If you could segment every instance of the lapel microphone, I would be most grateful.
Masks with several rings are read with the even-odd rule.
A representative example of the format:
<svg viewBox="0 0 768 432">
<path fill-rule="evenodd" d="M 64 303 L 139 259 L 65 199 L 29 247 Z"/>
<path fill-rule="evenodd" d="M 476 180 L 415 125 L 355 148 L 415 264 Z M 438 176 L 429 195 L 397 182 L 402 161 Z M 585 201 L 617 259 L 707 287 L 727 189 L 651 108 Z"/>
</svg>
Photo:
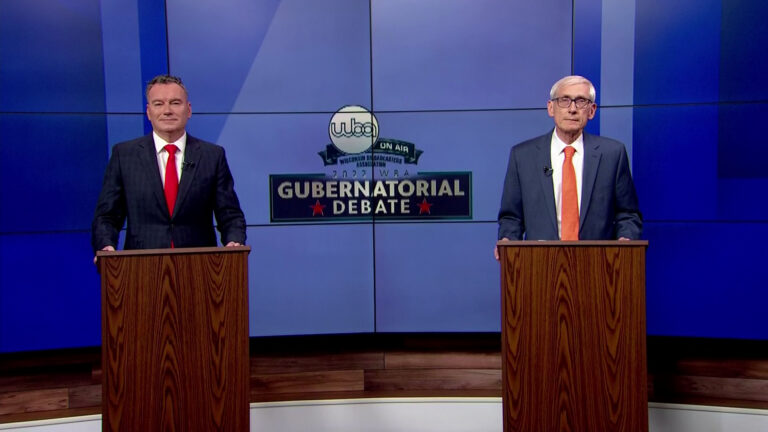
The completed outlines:
<svg viewBox="0 0 768 432">
<path fill-rule="evenodd" d="M 545 166 L 543 169 L 544 175 L 549 177 L 550 176 L 553 174 L 553 169 L 550 167 Z"/>
<path fill-rule="evenodd" d="M 182 169 L 192 168 L 194 167 L 194 163 L 192 162 L 186 162 L 186 161 L 182 163 Z"/>
</svg>

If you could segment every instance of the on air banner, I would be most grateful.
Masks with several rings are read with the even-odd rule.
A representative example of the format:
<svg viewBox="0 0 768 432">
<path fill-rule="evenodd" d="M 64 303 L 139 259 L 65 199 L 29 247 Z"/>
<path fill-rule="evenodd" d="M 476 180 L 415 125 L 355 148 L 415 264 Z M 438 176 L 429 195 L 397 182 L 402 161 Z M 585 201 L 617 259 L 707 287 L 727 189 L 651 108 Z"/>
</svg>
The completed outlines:
<svg viewBox="0 0 768 432">
<path fill-rule="evenodd" d="M 324 174 L 270 174 L 270 222 L 292 222 L 356 220 L 375 218 L 379 220 L 458 219 L 472 219 L 472 172 L 421 172 L 416 175 L 400 178 L 372 179 L 330 178 Z"/>
</svg>

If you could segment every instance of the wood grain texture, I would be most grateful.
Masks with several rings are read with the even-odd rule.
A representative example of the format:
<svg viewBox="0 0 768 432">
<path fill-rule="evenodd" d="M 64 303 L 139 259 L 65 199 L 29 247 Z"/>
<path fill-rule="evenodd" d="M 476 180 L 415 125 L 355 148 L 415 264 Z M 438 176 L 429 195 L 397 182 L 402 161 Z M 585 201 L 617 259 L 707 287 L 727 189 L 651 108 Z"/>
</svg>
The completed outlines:
<svg viewBox="0 0 768 432">
<path fill-rule="evenodd" d="M 6 393 L 0 394 L 0 415 L 19 412 L 39 411 L 61 409 L 68 408 L 68 391 L 65 387 L 60 389 L 37 390 Z"/>
<path fill-rule="evenodd" d="M 44 410 L 16 411 L 6 415 L 0 415 L 0 424 L 41 420 L 90 415 L 95 414 L 101 414 L 101 404 L 92 407 L 80 408 L 48 409 Z"/>
<path fill-rule="evenodd" d="M 393 355 L 396 360 L 387 362 L 389 369 L 489 369 L 478 366 L 491 351 L 498 367 L 491 368 L 501 377 L 500 334 L 458 334 L 358 335 L 326 335 L 253 338 L 251 342 L 252 379 L 275 372 L 283 362 L 288 364 L 289 373 L 319 372 L 344 370 L 354 364 L 353 370 L 363 369 L 368 372 L 384 369 L 384 358 Z M 763 394 L 761 384 L 768 382 L 763 373 L 768 367 L 768 345 L 765 341 L 723 340 L 650 336 L 648 340 L 649 376 L 649 401 L 658 402 L 764 409 L 768 409 L 768 401 L 742 399 Z M 0 400 L 8 393 L 17 393 L 35 389 L 44 390 L 69 389 L 69 408 L 62 408 L 58 405 L 41 403 L 34 397 L 19 399 L 13 406 L 5 405 L 9 413 L 0 415 L 0 424 L 101 413 L 101 401 L 97 386 L 89 385 L 85 371 L 92 369 L 94 384 L 100 384 L 101 368 L 92 366 L 100 363 L 100 350 L 88 348 L 79 349 L 0 354 Z M 348 377 L 341 375 L 323 375 L 325 382 L 314 382 L 308 387 L 296 386 L 295 392 L 285 387 L 275 392 L 255 388 L 250 395 L 250 402 L 335 399 L 343 398 L 424 397 L 501 397 L 501 382 L 495 388 L 483 389 L 468 387 L 456 388 L 455 376 L 446 375 L 431 382 L 422 381 L 419 389 L 408 389 L 413 375 L 399 374 L 400 384 L 393 378 L 384 389 L 365 388 L 361 390 L 336 391 Z M 700 377 L 731 378 L 727 380 L 714 379 L 694 385 L 686 382 Z M 371 380 L 369 386 L 379 385 L 379 381 Z M 476 384 L 485 385 L 485 381 L 479 380 Z"/>
<path fill-rule="evenodd" d="M 379 370 L 365 371 L 365 389 L 372 391 L 386 391 L 401 390 L 405 391 L 420 390 L 464 390 L 468 389 L 479 390 L 490 390 L 499 389 L 501 382 L 501 374 L 499 370 L 455 369 L 390 369 L 386 370 Z"/>
<path fill-rule="evenodd" d="M 388 369 L 441 369 L 445 368 L 452 369 L 460 368 L 477 369 L 501 369 L 501 359 L 498 352 L 481 352 L 477 353 L 469 352 L 420 352 L 398 351 L 385 353 L 385 367 Z"/>
<path fill-rule="evenodd" d="M 98 257 L 102 278 L 102 319 L 103 427 L 110 431 L 160 430 L 164 431 L 209 430 L 248 430 L 248 374 L 247 251 L 214 249 L 197 254 L 186 251 L 151 254 L 113 253 Z"/>
<path fill-rule="evenodd" d="M 602 244 L 563 243 L 515 242 L 516 246 L 502 246 L 502 367 L 504 372 L 502 386 L 505 431 L 647 431 L 647 392 L 645 334 L 645 245 L 606 246 Z"/>
<path fill-rule="evenodd" d="M 348 371 L 336 371 L 259 375 L 251 377 L 251 392 L 255 394 L 276 393 L 292 393 L 303 392 L 307 393 L 318 392 L 362 391 L 364 387 L 363 370 L 350 370 Z"/>
<path fill-rule="evenodd" d="M 68 397 L 69 399 L 69 408 L 79 408 L 97 406 L 101 403 L 102 397 L 102 385 L 90 385 L 88 386 L 84 386 L 72 387 L 68 389 L 69 393 Z"/>
<path fill-rule="evenodd" d="M 380 352 L 350 352 L 348 353 L 317 353 L 285 355 L 286 354 L 274 355 L 259 354 L 251 357 L 251 373 L 258 375 L 280 373 L 345 370 L 382 368 L 384 364 L 384 354 Z"/>
<path fill-rule="evenodd" d="M 20 391 L 40 389 L 51 389 L 51 384 L 55 382 L 57 387 L 71 387 L 92 384 L 92 379 L 90 373 L 86 370 L 79 370 L 73 371 L 71 367 L 67 367 L 60 370 L 49 370 L 39 373 L 27 373 L 16 375 L 4 376 L 0 376 L 0 393 L 15 391 Z M 87 368 L 89 365 L 83 365 Z"/>
<path fill-rule="evenodd" d="M 664 384 L 665 388 L 657 390 L 666 394 L 684 395 L 696 397 L 723 398 L 737 400 L 746 400 L 768 402 L 768 380 L 702 376 L 676 376 L 667 378 Z"/>
<path fill-rule="evenodd" d="M 687 375 L 720 377 L 743 378 L 748 378 L 768 380 L 768 361 L 753 359 L 734 359 L 730 358 L 718 359 L 685 358 L 678 361 L 676 365 L 676 369 L 679 373 Z"/>
</svg>

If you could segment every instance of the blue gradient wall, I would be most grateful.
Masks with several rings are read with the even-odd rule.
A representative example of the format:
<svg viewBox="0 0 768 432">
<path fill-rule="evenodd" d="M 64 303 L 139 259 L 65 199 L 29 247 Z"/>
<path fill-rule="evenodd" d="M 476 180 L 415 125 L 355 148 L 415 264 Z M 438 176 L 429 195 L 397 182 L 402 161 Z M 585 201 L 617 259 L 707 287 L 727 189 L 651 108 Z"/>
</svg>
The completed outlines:
<svg viewBox="0 0 768 432">
<path fill-rule="evenodd" d="M 96 0 L 32 1 L 11 0 L 0 3 L 0 352 L 99 345 L 99 278 L 91 261 L 88 230 L 111 145 L 149 132 L 144 113 L 143 87 L 153 75 L 169 72 L 181 76 L 189 89 L 193 113 L 189 133 L 225 146 L 248 224 L 250 255 L 250 332 L 251 336 L 331 333 L 499 331 L 499 267 L 492 257 L 498 206 L 508 150 L 514 143 L 547 132 L 553 126 L 544 109 L 551 83 L 573 71 L 595 81 L 601 107 L 588 130 L 621 139 L 630 152 L 648 238 L 648 328 L 649 334 L 767 339 L 768 327 L 760 319 L 760 308 L 768 299 L 760 266 L 767 254 L 760 244 L 768 232 L 768 205 L 763 197 L 768 175 L 761 161 L 759 127 L 768 99 L 762 82 L 768 63 L 759 51 L 768 37 L 760 22 L 768 7 L 758 0 L 661 2 L 648 0 L 544 0 L 536 2 L 441 0 L 235 0 L 215 6 L 196 0 L 101 2 Z M 325 172 L 318 153 L 327 143 L 330 116 L 344 105 L 362 105 L 377 114 L 381 136 L 414 142 L 422 152 L 417 171 L 472 171 L 472 219 L 459 221 L 399 222 L 370 219 L 330 224 L 276 224 L 269 221 L 269 174 Z M 369 169 L 363 178 L 378 179 L 385 173 Z"/>
<path fill-rule="evenodd" d="M 686 1 L 671 2 L 637 1 L 634 104 L 634 173 L 647 224 L 646 236 L 651 242 L 648 255 L 648 331 L 652 334 L 750 338 L 765 339 L 768 335 L 763 309 L 768 284 L 762 266 L 768 256 L 762 241 L 768 237 L 768 202 L 764 198 L 768 180 L 768 169 L 761 162 L 761 126 L 768 98 L 761 78 L 768 70 L 768 62 L 761 52 L 768 36 L 761 19 L 768 13 L 768 5 L 758 1 Z"/>
</svg>

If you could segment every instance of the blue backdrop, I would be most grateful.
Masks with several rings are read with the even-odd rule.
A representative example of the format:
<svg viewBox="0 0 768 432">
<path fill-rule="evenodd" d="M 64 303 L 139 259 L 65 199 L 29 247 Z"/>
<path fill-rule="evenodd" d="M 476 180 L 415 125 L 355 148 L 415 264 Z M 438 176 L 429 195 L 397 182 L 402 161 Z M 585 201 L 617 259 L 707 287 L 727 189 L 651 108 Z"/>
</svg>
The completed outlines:
<svg viewBox="0 0 768 432">
<path fill-rule="evenodd" d="M 98 345 L 100 341 L 99 282 L 89 245 L 89 227 L 111 145 L 150 131 L 144 113 L 143 86 L 154 75 L 170 72 L 185 79 L 193 111 L 189 133 L 225 147 L 247 221 L 250 246 L 250 335 L 399 332 L 492 332 L 500 329 L 499 268 L 492 256 L 498 206 L 509 147 L 518 142 L 547 132 L 553 125 L 544 108 L 552 82 L 572 72 L 590 77 L 598 89 L 600 109 L 587 130 L 623 140 L 629 150 L 649 242 L 647 276 L 648 334 L 768 339 L 762 310 L 768 296 L 761 266 L 768 254 L 761 242 L 768 237 L 768 171 L 759 150 L 761 118 L 768 103 L 768 88 L 762 82 L 768 63 L 761 50 L 768 40 L 763 23 L 768 7 L 762 0 L 683 0 L 669 3 L 655 0 L 509 2 L 505 0 L 234 0 L 215 5 L 199 0 L 133 0 L 118 2 L 91 0 L 11 0 L 0 2 L 0 352 Z M 410 142 L 423 152 L 412 172 L 472 172 L 472 219 L 449 221 L 381 221 L 373 217 L 351 222 L 280 224 L 270 222 L 269 175 L 329 173 L 318 154 L 329 143 L 328 124 L 333 113 L 345 105 L 362 105 L 377 115 L 380 136 Z M 362 179 L 380 179 L 392 174 L 368 169 Z"/>
</svg>

